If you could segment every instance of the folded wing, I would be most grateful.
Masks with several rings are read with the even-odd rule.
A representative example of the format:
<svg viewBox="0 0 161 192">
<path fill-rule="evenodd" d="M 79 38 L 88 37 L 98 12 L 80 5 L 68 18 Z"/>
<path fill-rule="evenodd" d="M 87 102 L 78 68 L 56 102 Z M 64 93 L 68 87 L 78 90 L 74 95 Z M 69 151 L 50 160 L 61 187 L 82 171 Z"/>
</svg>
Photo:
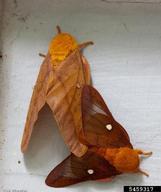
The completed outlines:
<svg viewBox="0 0 161 192">
<path fill-rule="evenodd" d="M 89 180 L 97 180 L 107 178 L 120 174 L 113 166 L 108 163 L 105 159 L 90 151 L 89 151 L 82 157 L 77 157 L 73 154 L 72 154 L 65 159 L 65 160 L 52 170 L 46 179 L 46 183 L 48 186 L 55 187 L 63 187 L 67 186 L 81 182 Z"/>
<path fill-rule="evenodd" d="M 123 127 L 116 121 L 115 120 L 112 115 L 104 101 L 102 97 L 96 89 L 89 85 L 85 85 L 83 88 L 82 93 L 82 111 L 83 127 L 81 135 L 81 138 L 82 142 L 92 146 L 103 147 L 117 148 L 118 147 L 132 147 L 129 137 L 127 133 Z"/>
</svg>

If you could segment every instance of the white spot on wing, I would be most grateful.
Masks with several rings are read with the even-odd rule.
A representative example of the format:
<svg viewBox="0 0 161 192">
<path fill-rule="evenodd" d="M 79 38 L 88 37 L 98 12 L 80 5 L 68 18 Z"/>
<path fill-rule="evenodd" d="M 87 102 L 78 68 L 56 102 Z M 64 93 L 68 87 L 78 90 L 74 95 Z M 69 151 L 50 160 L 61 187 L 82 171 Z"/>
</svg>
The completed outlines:
<svg viewBox="0 0 161 192">
<path fill-rule="evenodd" d="M 111 124 L 107 124 L 106 127 L 109 131 L 112 130 L 112 125 Z"/>
<path fill-rule="evenodd" d="M 88 169 L 87 171 L 89 175 L 90 173 L 90 175 L 94 173 L 94 170 L 93 169 Z"/>
</svg>

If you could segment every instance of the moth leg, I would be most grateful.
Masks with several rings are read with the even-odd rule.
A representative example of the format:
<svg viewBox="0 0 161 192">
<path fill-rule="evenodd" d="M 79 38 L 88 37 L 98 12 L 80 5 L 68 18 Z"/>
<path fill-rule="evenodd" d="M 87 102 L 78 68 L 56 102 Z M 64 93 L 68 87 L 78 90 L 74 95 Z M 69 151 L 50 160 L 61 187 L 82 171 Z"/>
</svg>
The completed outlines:
<svg viewBox="0 0 161 192">
<path fill-rule="evenodd" d="M 59 25 L 56 26 L 57 30 L 57 33 L 60 34 L 61 33 L 61 29 Z"/>
<path fill-rule="evenodd" d="M 137 172 L 142 174 L 148 177 L 149 177 L 149 174 L 144 171 L 143 170 L 139 168 Z"/>
<path fill-rule="evenodd" d="M 140 155 L 143 155 L 148 156 L 152 155 L 152 152 L 145 152 L 139 149 L 134 150 Z"/>
<path fill-rule="evenodd" d="M 47 56 L 45 54 L 39 53 L 39 56 L 45 58 Z"/>
<path fill-rule="evenodd" d="M 80 50 L 85 48 L 86 47 L 90 45 L 91 45 L 95 44 L 91 41 L 87 41 L 87 42 L 82 43 L 78 45 L 78 47 Z"/>
</svg>

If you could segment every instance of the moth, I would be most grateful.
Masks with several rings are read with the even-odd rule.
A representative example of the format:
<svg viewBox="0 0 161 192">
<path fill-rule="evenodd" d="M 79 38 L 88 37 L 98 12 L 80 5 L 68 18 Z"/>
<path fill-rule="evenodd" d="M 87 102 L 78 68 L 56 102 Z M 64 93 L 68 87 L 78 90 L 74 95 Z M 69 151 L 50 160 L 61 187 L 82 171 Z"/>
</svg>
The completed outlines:
<svg viewBox="0 0 161 192">
<path fill-rule="evenodd" d="M 38 113 L 46 103 L 50 107 L 64 141 L 68 147 L 71 153 L 65 160 L 53 169 L 46 179 L 46 184 L 52 187 L 62 187 L 89 180 L 100 180 L 105 179 L 109 181 L 117 175 L 124 173 L 129 173 L 138 172 L 149 175 L 139 168 L 139 155 L 151 155 L 151 152 L 146 153 L 141 150 L 135 149 L 134 150 L 128 135 L 124 128 L 114 119 L 103 99 L 97 90 L 91 86 L 89 65 L 85 57 L 83 56 L 82 51 L 86 46 L 93 44 L 91 41 L 79 44 L 75 38 L 68 33 L 63 33 L 58 25 L 57 29 L 58 33 L 51 41 L 47 55 L 40 54 L 45 58 L 40 68 L 39 74 L 34 88 L 26 120 L 25 127 L 21 144 L 22 153 L 26 151 L 31 137 L 34 125 L 38 117 Z"/>
<path fill-rule="evenodd" d="M 119 175 L 123 173 L 141 173 L 147 176 L 149 175 L 139 168 L 140 162 L 139 155 L 151 155 L 153 152 L 144 152 L 138 149 L 133 149 L 130 139 L 125 129 L 115 120 L 107 106 L 104 101 L 102 97 L 96 89 L 89 85 L 84 85 L 82 92 L 81 100 L 82 110 L 82 118 L 83 124 L 81 133 L 79 138 L 81 143 L 88 146 L 88 150 L 82 157 L 78 157 L 71 153 L 68 157 L 51 171 L 46 180 L 46 184 L 52 187 L 62 187 L 70 185 L 89 180 L 98 180 L 107 179 L 110 181 L 114 176 Z"/>
<path fill-rule="evenodd" d="M 47 55 L 42 54 L 40 55 L 45 57 L 45 58 L 40 68 L 40 70 L 33 92 L 26 120 L 25 127 L 21 144 L 21 149 L 23 153 L 26 151 L 30 140 L 34 125 L 38 117 L 38 114 L 45 104 L 48 104 L 53 113 L 53 115 L 56 121 L 61 134 L 64 140 L 70 151 L 74 154 L 79 157 L 85 154 L 87 150 L 87 146 L 81 143 L 78 138 L 79 133 L 82 127 L 81 106 L 81 94 L 82 88 L 84 84 L 90 84 L 90 72 L 89 65 L 82 53 L 82 49 L 89 45 L 94 43 L 90 41 L 80 44 L 77 41 L 73 36 L 68 33 L 63 33 L 58 25 L 57 28 L 58 33 L 52 40 L 49 47 Z"/>
</svg>

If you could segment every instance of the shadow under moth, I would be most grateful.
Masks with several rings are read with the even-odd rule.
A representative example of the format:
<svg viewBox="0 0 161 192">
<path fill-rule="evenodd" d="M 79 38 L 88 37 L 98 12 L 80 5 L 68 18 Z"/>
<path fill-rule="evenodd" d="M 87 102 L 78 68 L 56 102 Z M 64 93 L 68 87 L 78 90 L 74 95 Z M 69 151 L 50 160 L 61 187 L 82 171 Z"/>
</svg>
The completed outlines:
<svg viewBox="0 0 161 192">
<path fill-rule="evenodd" d="M 33 92 L 27 116 L 21 145 L 21 149 L 23 153 L 26 151 L 30 140 L 34 125 L 38 117 L 38 114 L 42 107 L 47 103 L 52 111 L 58 127 L 63 138 L 71 153 L 66 159 L 54 168 L 46 178 L 46 184 L 52 187 L 63 187 L 89 180 L 101 180 L 111 181 L 114 176 L 124 173 L 141 173 L 147 176 L 149 175 L 139 168 L 140 160 L 138 155 L 151 155 L 153 152 L 147 152 L 137 149 L 133 149 L 130 139 L 125 129 L 115 120 L 100 94 L 95 88 L 91 86 L 89 65 L 81 50 L 93 43 L 91 41 L 79 44 L 73 36 L 67 33 L 62 32 L 59 26 L 57 28 L 58 33 L 51 41 L 47 55 L 40 54 L 45 58 L 40 68 L 40 71 Z"/>
</svg>

